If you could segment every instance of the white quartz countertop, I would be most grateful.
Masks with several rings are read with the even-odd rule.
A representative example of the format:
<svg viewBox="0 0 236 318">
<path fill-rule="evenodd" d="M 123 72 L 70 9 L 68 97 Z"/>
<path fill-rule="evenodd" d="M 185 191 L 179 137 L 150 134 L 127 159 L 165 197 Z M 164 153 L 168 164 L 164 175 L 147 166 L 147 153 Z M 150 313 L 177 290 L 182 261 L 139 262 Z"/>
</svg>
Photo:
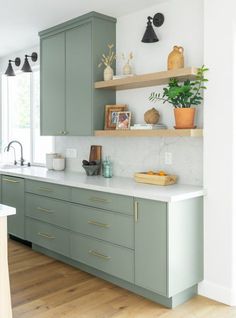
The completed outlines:
<svg viewBox="0 0 236 318">
<path fill-rule="evenodd" d="M 3 217 L 4 217 L 16 214 L 16 209 L 12 207 L 5 205 L 0 204 L 0 218 Z"/>
<path fill-rule="evenodd" d="M 96 176 L 88 177 L 83 173 L 68 171 L 59 171 L 47 170 L 46 168 L 34 166 L 30 167 L 2 169 L 0 166 L 0 174 L 13 176 L 57 184 L 74 187 L 99 191 L 123 195 L 166 202 L 180 201 L 183 200 L 202 196 L 206 193 L 203 188 L 198 186 L 176 184 L 168 186 L 160 186 L 137 183 L 132 178 L 120 177 L 114 177 L 110 179 L 103 178 L 102 176 Z"/>
</svg>

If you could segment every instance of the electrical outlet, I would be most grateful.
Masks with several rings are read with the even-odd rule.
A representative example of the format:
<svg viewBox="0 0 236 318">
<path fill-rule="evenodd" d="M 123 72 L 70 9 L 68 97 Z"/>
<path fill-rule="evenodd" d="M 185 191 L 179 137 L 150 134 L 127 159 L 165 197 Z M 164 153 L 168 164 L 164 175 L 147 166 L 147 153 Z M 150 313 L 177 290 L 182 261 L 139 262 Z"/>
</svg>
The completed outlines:
<svg viewBox="0 0 236 318">
<path fill-rule="evenodd" d="M 77 150 L 73 148 L 69 148 L 67 149 L 66 150 L 66 158 L 72 158 L 70 159 L 74 158 L 77 158 Z"/>
<path fill-rule="evenodd" d="M 170 152 L 165 152 L 165 164 L 168 165 L 172 165 L 172 153 Z"/>
</svg>

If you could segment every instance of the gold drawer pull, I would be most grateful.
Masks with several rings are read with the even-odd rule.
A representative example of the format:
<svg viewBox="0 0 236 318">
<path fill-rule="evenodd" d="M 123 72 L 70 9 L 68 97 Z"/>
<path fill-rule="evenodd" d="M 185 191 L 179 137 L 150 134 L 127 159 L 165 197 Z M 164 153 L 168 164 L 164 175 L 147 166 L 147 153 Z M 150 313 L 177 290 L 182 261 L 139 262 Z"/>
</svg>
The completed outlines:
<svg viewBox="0 0 236 318">
<path fill-rule="evenodd" d="M 109 224 L 101 223 L 93 220 L 89 220 L 88 223 L 89 224 L 104 228 L 108 228 L 111 226 Z"/>
<path fill-rule="evenodd" d="M 102 203 L 109 203 L 112 202 L 107 199 L 96 197 L 91 197 L 90 196 L 89 201 L 93 202 Z"/>
<path fill-rule="evenodd" d="M 53 190 L 45 187 L 39 187 L 39 190 L 42 191 L 49 192 L 53 192 Z"/>
<path fill-rule="evenodd" d="M 54 239 L 57 238 L 51 235 L 46 234 L 41 232 L 38 232 L 38 235 L 48 239 Z"/>
<path fill-rule="evenodd" d="M 42 212 L 48 213 L 52 213 L 55 211 L 47 209 L 41 207 L 37 207 L 37 211 L 38 210 Z"/>
<path fill-rule="evenodd" d="M 89 254 L 90 254 L 97 257 L 101 258 L 105 260 L 109 260 L 112 258 L 109 256 L 107 256 L 97 252 L 93 250 L 89 250 Z"/>
<path fill-rule="evenodd" d="M 14 180 L 6 178 L 3 178 L 3 182 L 4 181 L 11 183 L 19 183 L 19 181 Z"/>
</svg>

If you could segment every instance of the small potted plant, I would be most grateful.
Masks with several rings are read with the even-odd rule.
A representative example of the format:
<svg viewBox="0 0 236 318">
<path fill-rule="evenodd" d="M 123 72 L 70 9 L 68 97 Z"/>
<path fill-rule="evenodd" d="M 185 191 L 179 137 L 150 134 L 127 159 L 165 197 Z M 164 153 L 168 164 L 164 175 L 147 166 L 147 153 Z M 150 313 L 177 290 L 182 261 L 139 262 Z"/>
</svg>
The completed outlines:
<svg viewBox="0 0 236 318">
<path fill-rule="evenodd" d="M 187 80 L 181 83 L 176 79 L 171 79 L 167 87 L 163 88 L 163 94 L 152 92 L 148 100 L 155 102 L 159 100 L 164 103 L 168 102 L 174 106 L 175 124 L 176 122 L 175 129 L 188 129 L 195 128 L 194 125 L 195 108 L 191 106 L 195 106 L 200 105 L 203 99 L 202 94 L 202 90 L 206 89 L 205 82 L 209 81 L 204 76 L 205 72 L 209 70 L 203 66 L 199 68 L 196 77 L 194 81 Z"/>
<path fill-rule="evenodd" d="M 114 44 L 108 44 L 108 47 L 109 51 L 107 55 L 103 54 L 102 53 L 101 63 L 97 66 L 100 67 L 103 65 L 105 66 L 104 73 L 104 81 L 112 80 L 113 78 L 114 72 L 112 68 L 112 64 L 113 64 L 116 58 L 115 52 L 112 50 L 114 46 Z"/>
</svg>

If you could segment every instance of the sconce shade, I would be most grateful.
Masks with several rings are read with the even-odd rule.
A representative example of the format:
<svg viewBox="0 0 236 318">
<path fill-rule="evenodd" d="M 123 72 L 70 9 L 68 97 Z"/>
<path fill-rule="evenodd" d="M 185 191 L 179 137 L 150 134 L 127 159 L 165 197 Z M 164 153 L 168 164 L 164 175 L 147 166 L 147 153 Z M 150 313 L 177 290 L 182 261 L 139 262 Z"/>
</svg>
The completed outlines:
<svg viewBox="0 0 236 318">
<path fill-rule="evenodd" d="M 160 40 L 157 37 L 157 36 L 153 28 L 151 20 L 153 19 L 150 17 L 148 17 L 148 20 L 146 30 L 142 39 L 142 42 L 145 43 L 152 43 L 157 42 Z"/>
<path fill-rule="evenodd" d="M 31 72 L 32 72 L 32 70 L 27 57 L 26 55 L 24 62 L 24 63 L 21 70 L 24 72 L 28 72 L 26 73 Z"/>
<path fill-rule="evenodd" d="M 8 65 L 6 72 L 5 71 L 5 75 L 10 76 L 15 76 L 15 72 L 14 72 L 10 59 Z"/>
</svg>

